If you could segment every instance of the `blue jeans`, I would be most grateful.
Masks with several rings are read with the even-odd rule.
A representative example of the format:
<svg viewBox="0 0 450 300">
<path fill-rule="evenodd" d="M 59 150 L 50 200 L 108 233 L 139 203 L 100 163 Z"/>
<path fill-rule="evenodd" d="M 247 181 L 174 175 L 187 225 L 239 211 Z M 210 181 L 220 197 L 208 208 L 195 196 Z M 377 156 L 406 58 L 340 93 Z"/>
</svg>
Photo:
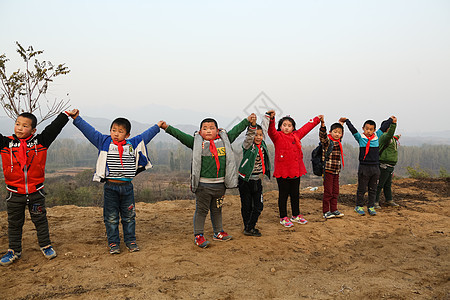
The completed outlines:
<svg viewBox="0 0 450 300">
<path fill-rule="evenodd" d="M 104 216 L 104 221 L 108 240 L 108 244 L 115 243 L 118 245 L 120 244 L 119 229 L 119 214 L 120 214 L 123 231 L 124 240 L 125 244 L 136 241 L 135 232 L 135 206 L 133 185 L 131 182 L 117 183 L 107 181 L 104 186 L 104 208 L 103 212 Z"/>
</svg>

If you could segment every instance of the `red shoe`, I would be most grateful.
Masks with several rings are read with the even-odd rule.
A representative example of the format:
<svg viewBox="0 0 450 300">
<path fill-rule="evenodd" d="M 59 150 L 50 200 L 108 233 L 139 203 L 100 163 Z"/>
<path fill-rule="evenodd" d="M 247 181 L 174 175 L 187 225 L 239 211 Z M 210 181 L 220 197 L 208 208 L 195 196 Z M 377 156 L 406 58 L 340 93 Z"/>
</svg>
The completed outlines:
<svg viewBox="0 0 450 300">
<path fill-rule="evenodd" d="M 213 239 L 217 241 L 227 241 L 232 239 L 232 236 L 228 235 L 226 232 L 222 231 L 221 232 L 214 234 Z"/>
<path fill-rule="evenodd" d="M 209 242 L 204 238 L 203 234 L 200 234 L 195 236 L 195 241 L 194 239 L 195 244 L 201 248 L 206 248 L 209 244 Z"/>
</svg>

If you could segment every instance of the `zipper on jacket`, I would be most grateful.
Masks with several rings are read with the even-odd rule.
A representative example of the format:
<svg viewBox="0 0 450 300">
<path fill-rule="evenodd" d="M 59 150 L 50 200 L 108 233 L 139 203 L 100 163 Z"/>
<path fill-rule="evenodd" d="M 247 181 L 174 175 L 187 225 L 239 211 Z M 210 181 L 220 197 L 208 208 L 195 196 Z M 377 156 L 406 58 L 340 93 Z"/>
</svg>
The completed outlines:
<svg viewBox="0 0 450 300">
<path fill-rule="evenodd" d="M 27 173 L 27 167 L 25 164 L 24 169 L 25 185 L 25 189 L 27 196 L 28 194 L 28 188 Z"/>
</svg>

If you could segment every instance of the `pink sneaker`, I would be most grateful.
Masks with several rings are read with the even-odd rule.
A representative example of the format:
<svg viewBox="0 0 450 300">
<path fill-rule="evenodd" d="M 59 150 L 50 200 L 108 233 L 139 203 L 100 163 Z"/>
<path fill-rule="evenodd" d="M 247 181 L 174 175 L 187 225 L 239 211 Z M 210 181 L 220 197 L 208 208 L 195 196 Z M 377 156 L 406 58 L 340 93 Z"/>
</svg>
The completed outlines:
<svg viewBox="0 0 450 300">
<path fill-rule="evenodd" d="M 287 218 L 289 217 L 285 217 L 280 219 L 280 224 L 284 225 L 283 226 L 288 228 L 293 226 L 293 223 Z"/>
<path fill-rule="evenodd" d="M 303 215 L 300 215 L 296 216 L 292 216 L 290 220 L 290 221 L 302 224 L 306 224 L 308 222 L 307 220 L 303 218 Z"/>
</svg>

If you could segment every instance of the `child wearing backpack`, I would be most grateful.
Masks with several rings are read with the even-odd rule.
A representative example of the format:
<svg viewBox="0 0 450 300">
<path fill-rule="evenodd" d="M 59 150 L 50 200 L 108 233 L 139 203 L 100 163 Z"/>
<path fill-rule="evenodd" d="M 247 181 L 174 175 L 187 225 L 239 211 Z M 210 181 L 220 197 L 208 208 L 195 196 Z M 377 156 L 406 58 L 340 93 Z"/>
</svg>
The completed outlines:
<svg viewBox="0 0 450 300">
<path fill-rule="evenodd" d="M 316 126 L 320 123 L 319 116 L 315 117 L 297 130 L 295 127 L 296 123 L 290 116 L 286 116 L 280 119 L 278 123 L 278 129 L 275 128 L 275 111 L 269 111 L 270 119 L 268 133 L 275 146 L 274 171 L 273 175 L 277 180 L 279 191 L 279 196 L 278 203 L 280 215 L 280 223 L 285 227 L 292 227 L 294 222 L 301 224 L 306 224 L 307 220 L 300 214 L 299 205 L 299 199 L 300 177 L 307 173 L 303 160 L 303 154 L 300 140 L 305 136 Z M 291 201 L 292 217 L 289 219 L 287 215 L 287 198 L 290 196 Z"/>
<path fill-rule="evenodd" d="M 335 123 L 331 125 L 329 134 L 327 134 L 324 117 L 320 117 L 321 125 L 319 132 L 319 136 L 323 151 L 322 152 L 322 161 L 324 162 L 323 179 L 324 190 L 323 195 L 323 218 L 328 219 L 337 217 L 339 218 L 345 216 L 337 208 L 337 201 L 339 194 L 339 177 L 341 166 L 344 166 L 343 150 L 341 140 L 342 142 L 344 127 L 339 123 Z"/>
<path fill-rule="evenodd" d="M 239 173 L 238 184 L 241 201 L 241 212 L 244 224 L 244 235 L 259 237 L 261 233 L 255 226 L 263 209 L 262 180 L 265 174 L 270 179 L 270 163 L 268 150 L 264 138 L 267 131 L 269 116 L 266 114 L 263 118 L 261 126 L 256 124 L 256 115 L 251 118 L 244 141 L 242 146 L 243 150 L 243 157 L 239 169 Z"/>
</svg>

